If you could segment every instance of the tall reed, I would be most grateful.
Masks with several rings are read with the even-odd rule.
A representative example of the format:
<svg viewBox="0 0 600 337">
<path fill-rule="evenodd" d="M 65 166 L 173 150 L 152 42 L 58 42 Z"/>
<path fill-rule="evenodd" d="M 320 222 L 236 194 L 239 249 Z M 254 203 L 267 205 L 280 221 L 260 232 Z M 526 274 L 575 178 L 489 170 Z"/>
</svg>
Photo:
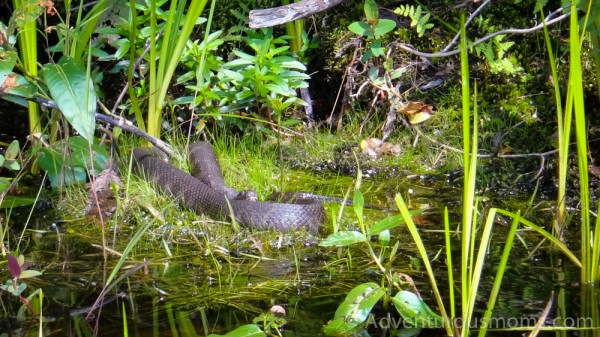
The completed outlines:
<svg viewBox="0 0 600 337">
<path fill-rule="evenodd" d="M 151 28 L 149 60 L 149 104 L 148 111 L 147 132 L 154 137 L 160 138 L 160 125 L 167 92 L 171 84 L 171 80 L 184 48 L 200 15 L 208 0 L 192 0 L 187 7 L 187 0 L 174 0 L 170 2 L 169 15 L 163 30 L 159 31 L 157 27 L 157 6 L 160 2 L 156 0 L 150 0 L 151 13 L 150 28 Z M 161 43 L 157 39 L 158 34 L 162 34 Z"/>
</svg>

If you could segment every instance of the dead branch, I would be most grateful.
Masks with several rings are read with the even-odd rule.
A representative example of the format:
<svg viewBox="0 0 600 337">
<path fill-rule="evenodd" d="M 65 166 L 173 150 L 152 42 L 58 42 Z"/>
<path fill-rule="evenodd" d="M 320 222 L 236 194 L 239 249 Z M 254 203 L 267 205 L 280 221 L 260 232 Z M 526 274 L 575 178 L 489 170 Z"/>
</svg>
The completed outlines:
<svg viewBox="0 0 600 337">
<path fill-rule="evenodd" d="M 346 0 L 303 0 L 303 1 L 292 3 L 288 5 L 272 8 L 256 10 L 251 10 L 249 14 L 249 28 L 257 28 L 270 27 L 282 24 L 303 18 L 331 8 L 345 1 Z"/>
</svg>

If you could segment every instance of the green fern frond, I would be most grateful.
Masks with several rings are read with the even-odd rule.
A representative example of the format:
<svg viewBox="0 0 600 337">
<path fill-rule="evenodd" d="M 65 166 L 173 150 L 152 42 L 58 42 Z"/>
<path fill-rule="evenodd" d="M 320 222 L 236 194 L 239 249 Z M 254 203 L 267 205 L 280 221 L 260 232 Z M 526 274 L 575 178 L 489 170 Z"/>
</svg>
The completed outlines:
<svg viewBox="0 0 600 337">
<path fill-rule="evenodd" d="M 394 11 L 397 15 L 410 18 L 411 20 L 410 26 L 416 28 L 417 33 L 419 37 L 422 37 L 426 31 L 435 26 L 431 23 L 427 23 L 431 15 L 429 12 L 424 12 L 422 7 L 419 5 L 416 6 L 412 5 L 401 5 Z"/>
</svg>

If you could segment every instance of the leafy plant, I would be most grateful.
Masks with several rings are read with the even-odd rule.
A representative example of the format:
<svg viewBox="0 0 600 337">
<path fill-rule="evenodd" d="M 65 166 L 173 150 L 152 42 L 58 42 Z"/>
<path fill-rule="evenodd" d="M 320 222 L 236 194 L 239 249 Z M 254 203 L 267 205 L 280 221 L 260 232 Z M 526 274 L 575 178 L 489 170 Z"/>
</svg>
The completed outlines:
<svg viewBox="0 0 600 337">
<path fill-rule="evenodd" d="M 284 110 L 289 107 L 305 104 L 296 94 L 296 89 L 308 87 L 309 76 L 304 73 L 306 67 L 291 55 L 287 44 L 286 37 L 275 38 L 271 29 L 264 29 L 258 32 L 248 32 L 247 45 L 254 51 L 254 55 L 238 50 L 232 51 L 237 58 L 223 65 L 224 80 L 231 82 L 230 94 L 224 102 L 224 107 L 228 112 L 253 106 L 258 115 L 266 117 L 271 122 L 273 115 L 280 117 Z"/>
<path fill-rule="evenodd" d="M 97 144 L 92 144 L 91 149 L 87 140 L 80 136 L 76 136 L 63 141 L 56 142 L 52 146 L 39 149 L 39 164 L 41 168 L 47 171 L 52 187 L 57 187 L 74 183 L 83 183 L 87 180 L 88 172 L 93 175 L 99 174 L 104 168 L 104 164 L 109 158 L 108 152 L 102 147 Z"/>
<path fill-rule="evenodd" d="M 409 17 L 411 20 L 410 26 L 415 27 L 418 35 L 418 37 L 422 37 L 427 30 L 434 27 L 434 25 L 428 22 L 431 15 L 429 12 L 424 12 L 420 4 L 415 7 L 414 5 L 402 5 L 393 11 L 400 16 Z"/>
<path fill-rule="evenodd" d="M 19 149 L 19 141 L 15 140 L 11 142 L 6 150 L 4 155 L 0 154 L 0 168 L 5 168 L 13 171 L 17 171 L 21 168 L 18 161 Z M 0 192 L 4 191 L 0 187 Z"/>
<path fill-rule="evenodd" d="M 113 54 L 102 59 L 109 60 L 119 60 L 126 55 L 130 55 L 127 65 L 129 95 L 131 102 L 130 111 L 133 111 L 138 127 L 156 138 L 160 138 L 161 123 L 163 116 L 163 110 L 166 106 L 167 92 L 171 86 L 176 67 L 180 64 L 184 50 L 189 43 L 189 37 L 197 24 L 207 23 L 206 31 L 210 32 L 210 24 L 212 16 L 210 14 L 208 21 L 200 16 L 208 0 L 178 0 L 170 1 L 167 10 L 163 9 L 167 2 L 166 0 L 148 0 L 140 3 L 132 0 L 129 4 L 129 18 L 121 18 L 121 23 L 112 28 L 105 28 L 98 30 L 103 33 L 119 35 L 119 39 L 112 43 L 118 50 Z M 144 120 L 141 103 L 138 98 L 140 91 L 136 91 L 133 79 L 138 71 L 136 61 L 142 55 L 145 61 L 144 68 L 144 73 L 148 79 L 141 79 L 138 89 L 143 89 L 140 95 L 148 95 L 148 119 Z"/>
<path fill-rule="evenodd" d="M 501 73 L 514 74 L 521 72 L 523 69 L 518 63 L 514 57 L 507 57 L 506 52 L 516 43 L 512 41 L 503 42 L 505 35 L 501 34 L 494 37 L 488 42 L 477 45 L 474 49 L 477 56 L 479 57 L 483 55 L 490 67 L 490 71 L 495 74 Z M 477 17 L 474 22 L 479 26 L 479 30 L 489 34 L 498 30 L 498 27 L 490 24 L 490 17 L 487 18 Z"/>
<path fill-rule="evenodd" d="M 19 151 L 20 153 L 18 140 L 14 140 L 9 145 L 4 154 L 5 155 L 0 154 L 0 171 L 5 168 L 11 171 L 16 171 L 20 170 L 20 165 L 18 161 Z M 5 195 L 9 188 L 11 184 L 11 182 L 9 178 L 0 175 L 0 205 L 3 205 Z"/>
<path fill-rule="evenodd" d="M 89 140 L 94 129 L 95 96 L 92 88 L 83 82 L 79 83 L 74 77 L 81 75 L 84 80 L 90 76 L 88 71 L 79 72 L 79 69 L 85 69 L 82 64 L 89 46 L 90 39 L 102 12 L 107 8 L 111 0 L 102 0 L 97 2 L 88 10 L 84 16 L 81 10 L 77 13 L 75 23 L 71 22 L 70 7 L 70 2 L 66 3 L 67 10 L 64 22 L 61 15 L 57 17 L 62 21 L 57 25 L 43 30 L 46 35 L 56 31 L 59 36 L 59 43 L 50 49 L 54 52 L 63 52 L 63 58 L 57 65 L 49 64 L 44 66 L 44 75 L 59 76 L 54 78 L 55 83 L 46 83 L 56 102 L 61 101 L 61 110 L 67 114 L 68 121 L 74 125 L 77 131 Z M 0 66 L 1 71 L 12 71 L 15 66 L 25 76 L 11 74 L 16 80 L 4 85 L 11 89 L 16 86 L 24 88 L 31 87 L 35 89 L 7 92 L 26 98 L 32 98 L 35 91 L 45 97 L 45 86 L 37 84 L 39 68 L 37 61 L 37 33 L 36 20 L 41 16 L 45 15 L 54 16 L 57 12 L 52 2 L 24 0 L 13 0 L 15 9 L 5 30 L 6 39 L 2 39 L 2 49 L 8 53 L 7 63 Z M 9 100 L 14 101 L 28 107 L 30 130 L 31 135 L 40 134 L 44 127 L 39 115 L 39 107 L 38 103 L 4 97 Z M 84 105 L 79 104 L 79 107 L 86 107 L 84 116 L 75 119 L 72 114 L 81 114 L 81 110 L 76 110 L 71 113 L 72 103 L 67 107 L 62 104 L 66 98 L 62 95 L 70 96 Z M 14 43 L 17 39 L 19 43 L 18 51 L 20 56 L 15 63 L 11 54 L 14 50 Z M 59 88 L 58 81 L 71 86 Z M 57 123 L 53 123 L 53 130 L 56 130 Z"/>
<path fill-rule="evenodd" d="M 382 300 L 385 305 L 391 301 L 407 325 L 413 328 L 442 327 L 442 318 L 436 313 L 417 295 L 402 288 L 405 284 L 414 288 L 414 283 L 410 282 L 410 277 L 393 271 L 392 264 L 397 257 L 400 242 L 398 241 L 390 247 L 390 230 L 404 223 L 406 218 L 409 214 L 390 216 L 370 226 L 364 222 L 363 215 L 364 200 L 361 192 L 357 189 L 354 194 L 353 205 L 359 224 L 360 230 L 350 231 L 339 231 L 330 235 L 319 243 L 320 246 L 329 247 L 345 247 L 356 244 L 360 244 L 366 246 L 370 258 L 382 273 L 382 286 L 376 283 L 370 282 L 360 284 L 350 291 L 343 302 L 339 305 L 333 318 L 323 329 L 327 336 L 345 335 L 355 332 L 364 327 L 371 315 L 374 306 Z M 379 239 L 380 252 L 376 253 L 371 242 L 371 237 L 376 235 Z"/>
<path fill-rule="evenodd" d="M 369 49 L 363 54 L 362 61 L 364 62 L 368 61 L 371 57 L 381 57 L 385 56 L 385 49 L 382 45 L 382 36 L 390 32 L 396 27 L 396 23 L 392 20 L 388 19 L 379 19 L 379 12 L 377 4 L 374 0 L 365 0 L 364 6 L 364 10 L 366 18 L 366 22 L 362 21 L 355 22 L 349 25 L 348 29 L 352 32 L 366 37 Z"/>
<path fill-rule="evenodd" d="M 64 116 L 78 133 L 89 142 L 92 142 L 95 129 L 96 95 L 88 73 L 85 68 L 74 59 L 64 55 L 57 64 L 48 64 L 44 66 L 43 77 L 49 90 L 51 96 Z"/>
<path fill-rule="evenodd" d="M 18 314 L 18 318 L 23 320 L 25 317 L 25 310 L 28 310 L 32 315 L 36 315 L 36 309 L 31 304 L 31 300 L 40 293 L 39 289 L 35 291 L 27 297 L 22 296 L 23 292 L 27 289 L 27 284 L 20 281 L 27 279 L 40 276 L 43 274 L 38 271 L 29 269 L 29 262 L 25 261 L 24 256 L 19 254 L 18 258 L 11 254 L 7 254 L 8 265 L 11 275 L 11 279 L 6 280 L 4 284 L 0 285 L 0 290 L 5 291 L 14 296 L 19 298 L 23 304 Z"/>
</svg>

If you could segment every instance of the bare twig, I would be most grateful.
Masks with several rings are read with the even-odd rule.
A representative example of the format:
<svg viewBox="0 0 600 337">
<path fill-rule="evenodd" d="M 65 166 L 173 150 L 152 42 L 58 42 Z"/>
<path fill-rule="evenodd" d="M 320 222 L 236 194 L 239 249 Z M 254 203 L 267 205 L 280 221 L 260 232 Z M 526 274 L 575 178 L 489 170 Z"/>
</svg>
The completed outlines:
<svg viewBox="0 0 600 337">
<path fill-rule="evenodd" d="M 477 8 L 473 13 L 469 15 L 469 17 L 466 21 L 464 27 L 462 27 L 451 41 L 441 52 L 446 52 L 452 48 L 458 41 L 460 37 L 462 29 L 466 29 L 472 21 L 473 19 L 477 17 L 477 15 L 493 0 L 487 0 Z"/>
<path fill-rule="evenodd" d="M 563 11 L 563 7 L 551 13 L 542 23 L 530 28 L 522 29 L 516 29 L 512 28 L 499 31 L 486 36 L 472 43 L 471 46 L 473 47 L 483 43 L 499 35 L 516 34 L 527 34 L 541 29 L 545 26 L 549 26 L 562 21 L 571 16 L 571 13 L 569 12 L 552 19 L 555 15 Z M 407 44 L 400 43 L 395 45 L 401 49 L 415 55 L 427 58 L 436 58 L 447 57 L 459 54 L 461 49 L 455 49 L 451 51 L 432 53 L 421 52 L 412 48 Z"/>
<path fill-rule="evenodd" d="M 523 158 L 538 157 L 540 160 L 540 167 L 538 171 L 532 180 L 537 179 L 543 172 L 545 164 L 545 158 L 553 154 L 558 153 L 559 149 L 544 152 L 540 152 L 523 154 L 500 154 L 496 153 L 482 154 L 477 154 L 477 158 L 499 158 L 512 159 Z M 450 146 L 442 143 L 430 137 L 422 132 L 418 127 L 413 125 L 414 130 L 416 131 L 418 135 L 424 137 L 429 141 L 443 148 L 454 152 L 464 154 L 463 150 L 456 148 Z"/>
</svg>

